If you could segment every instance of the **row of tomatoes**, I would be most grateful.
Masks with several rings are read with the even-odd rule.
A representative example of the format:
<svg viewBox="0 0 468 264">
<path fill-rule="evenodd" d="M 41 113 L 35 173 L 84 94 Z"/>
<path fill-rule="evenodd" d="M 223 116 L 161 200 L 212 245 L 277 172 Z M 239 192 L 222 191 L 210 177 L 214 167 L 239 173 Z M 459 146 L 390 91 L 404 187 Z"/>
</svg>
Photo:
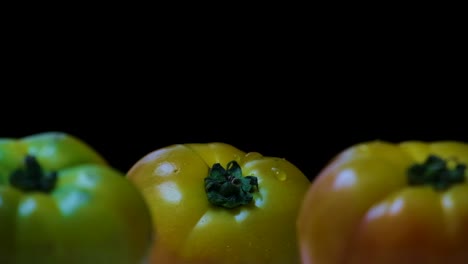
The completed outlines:
<svg viewBox="0 0 468 264">
<path fill-rule="evenodd" d="M 102 260 L 114 263 L 284 263 L 338 264 L 366 263 L 468 263 L 468 191 L 464 166 L 468 161 L 468 144 L 450 141 L 428 143 L 411 141 L 396 144 L 380 141 L 360 143 L 346 149 L 328 163 L 312 183 L 294 164 L 283 158 L 266 156 L 256 152 L 245 152 L 225 143 L 204 143 L 176 144 L 155 150 L 141 158 L 124 174 L 110 167 L 98 153 L 78 138 L 59 132 L 47 132 L 18 139 L 0 139 L 0 237 L 0 263 L 96 263 Z"/>
</svg>

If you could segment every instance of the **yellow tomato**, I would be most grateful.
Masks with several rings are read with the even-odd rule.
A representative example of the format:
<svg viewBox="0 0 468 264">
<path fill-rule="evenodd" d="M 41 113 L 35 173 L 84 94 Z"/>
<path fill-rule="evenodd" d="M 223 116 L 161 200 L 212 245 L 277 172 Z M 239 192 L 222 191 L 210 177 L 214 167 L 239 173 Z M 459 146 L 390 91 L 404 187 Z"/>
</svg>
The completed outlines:
<svg viewBox="0 0 468 264">
<path fill-rule="evenodd" d="M 158 149 L 142 157 L 127 173 L 128 178 L 141 190 L 151 210 L 158 240 L 153 253 L 153 263 L 299 263 L 299 253 L 295 231 L 295 225 L 299 207 L 303 197 L 310 183 L 304 174 L 295 166 L 284 158 L 268 157 L 256 152 L 246 153 L 228 144 L 222 143 L 177 144 Z"/>
</svg>

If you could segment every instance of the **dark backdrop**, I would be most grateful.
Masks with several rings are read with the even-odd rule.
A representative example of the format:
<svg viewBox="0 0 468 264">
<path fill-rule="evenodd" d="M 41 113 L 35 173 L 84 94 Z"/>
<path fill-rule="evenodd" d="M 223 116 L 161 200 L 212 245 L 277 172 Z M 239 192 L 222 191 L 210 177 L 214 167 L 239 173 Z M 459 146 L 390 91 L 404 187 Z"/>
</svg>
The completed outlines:
<svg viewBox="0 0 468 264">
<path fill-rule="evenodd" d="M 308 83 L 308 88 L 292 89 L 295 85 L 280 84 L 273 89 L 257 88 L 240 89 L 234 86 L 211 85 L 208 90 L 202 89 L 202 81 L 196 80 L 194 84 L 178 87 L 156 82 L 151 83 L 143 89 L 137 89 L 141 83 L 122 85 L 116 90 L 109 86 L 89 89 L 85 87 L 80 90 L 63 88 L 49 92 L 42 90 L 28 98 L 28 103 L 4 107 L 5 115 L 0 133 L 0 137 L 20 137 L 34 133 L 53 130 L 67 132 L 79 137 L 93 146 L 106 157 L 113 166 L 126 172 L 139 158 L 153 150 L 175 143 L 191 143 L 222 142 L 231 144 L 245 151 L 256 151 L 269 156 L 283 157 L 297 166 L 312 180 L 324 165 L 338 152 L 355 143 L 377 139 L 398 142 L 404 140 L 455 140 L 468 141 L 464 104 L 438 105 L 434 98 L 424 102 L 415 103 L 414 97 L 405 97 L 396 91 L 397 96 L 381 96 L 368 89 L 361 92 L 341 90 L 326 92 L 328 88 L 320 84 Z"/>
<path fill-rule="evenodd" d="M 88 142 L 104 155 L 112 165 L 124 171 L 145 154 L 168 144 L 222 141 L 246 151 L 256 151 L 265 155 L 283 157 L 295 164 L 311 179 L 338 152 L 355 143 L 377 139 L 395 142 L 406 140 L 468 140 L 465 73 L 456 61 L 461 60 L 455 43 L 464 43 L 442 38 L 449 48 L 443 47 L 442 43 L 420 40 L 412 35 L 390 38 L 387 31 L 373 30 L 371 35 L 367 32 L 325 30 L 322 35 L 310 39 L 309 28 L 305 31 L 271 27 L 271 32 L 261 34 L 257 31 L 232 37 L 231 33 L 193 30 L 184 25 L 185 32 L 170 29 L 167 36 L 158 31 L 157 36 L 131 28 L 126 31 L 119 27 L 113 32 L 96 31 L 80 34 L 75 31 L 51 32 L 49 36 L 42 30 L 36 32 L 42 41 L 21 41 L 13 37 L 3 59 L 2 88 L 0 95 L 1 124 L 0 137 L 19 137 L 43 131 L 58 130 L 73 134 Z M 61 42 L 54 42 L 58 35 Z"/>
</svg>

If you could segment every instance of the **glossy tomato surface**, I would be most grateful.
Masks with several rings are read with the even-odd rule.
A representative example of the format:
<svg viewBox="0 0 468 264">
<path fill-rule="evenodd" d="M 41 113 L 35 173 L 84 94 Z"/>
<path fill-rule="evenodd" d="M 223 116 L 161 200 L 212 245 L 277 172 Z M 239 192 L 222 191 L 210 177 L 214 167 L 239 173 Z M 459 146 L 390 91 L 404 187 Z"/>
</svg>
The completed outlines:
<svg viewBox="0 0 468 264">
<path fill-rule="evenodd" d="M 299 169 L 284 158 L 264 156 L 256 152 L 246 153 L 228 144 L 215 142 L 196 144 L 176 144 L 156 150 L 142 157 L 127 173 L 129 179 L 139 187 L 150 205 L 158 238 L 154 253 L 154 263 L 299 263 L 299 254 L 295 230 L 295 225 L 299 207 L 303 197 L 310 183 L 306 177 Z M 249 186 L 245 189 L 233 189 L 232 193 L 244 193 L 247 197 L 245 203 L 231 208 L 213 204 L 208 200 L 207 189 L 228 190 L 230 181 L 235 185 L 244 182 Z M 222 183 L 223 173 L 219 172 L 220 180 L 206 181 L 207 176 L 217 167 L 228 168 L 233 161 L 239 166 L 232 166 L 233 174 L 242 173 L 242 181 L 226 174 L 227 182 Z M 225 201 L 226 206 L 231 206 L 234 199 L 228 197 Z"/>
<path fill-rule="evenodd" d="M 432 142 L 410 141 L 395 143 L 380 141 L 372 141 L 354 145 L 340 153 L 324 167 L 309 189 L 301 207 L 297 229 L 303 264 L 408 264 L 412 263 L 427 264 L 437 264 L 446 263 L 457 264 L 468 263 L 468 183 L 466 179 L 466 164 L 468 164 L 468 144 L 462 142 L 446 141 Z"/>
</svg>

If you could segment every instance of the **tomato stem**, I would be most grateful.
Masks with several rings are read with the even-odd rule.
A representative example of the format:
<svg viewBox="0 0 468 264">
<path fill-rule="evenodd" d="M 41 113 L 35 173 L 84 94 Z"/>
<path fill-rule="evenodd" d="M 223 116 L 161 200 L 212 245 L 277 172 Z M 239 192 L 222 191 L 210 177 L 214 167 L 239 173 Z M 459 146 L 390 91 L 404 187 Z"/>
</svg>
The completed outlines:
<svg viewBox="0 0 468 264">
<path fill-rule="evenodd" d="M 233 208 L 250 203 L 253 199 L 252 191 L 258 190 L 258 182 L 256 177 L 252 176 L 243 176 L 242 173 L 241 168 L 236 161 L 232 161 L 227 164 L 227 169 L 224 169 L 219 163 L 215 163 L 210 169 L 209 174 L 204 180 L 205 184 L 205 189 L 209 202 L 217 206 L 228 208 Z"/>
<path fill-rule="evenodd" d="M 48 193 L 54 189 L 57 179 L 57 173 L 55 172 L 44 173 L 40 165 L 35 157 L 31 155 L 27 155 L 24 159 L 24 168 L 19 168 L 11 173 L 9 180 L 11 185 L 17 188 L 27 192 L 36 191 Z"/>
<path fill-rule="evenodd" d="M 435 155 L 429 155 L 425 162 L 421 164 L 416 164 L 412 166 L 408 169 L 408 181 L 409 185 L 415 186 L 424 185 L 428 184 L 433 186 L 438 191 L 445 190 L 456 184 L 463 183 L 465 180 L 465 175 L 466 165 L 461 163 L 456 163 L 455 166 L 449 167 L 447 161 Z"/>
</svg>

